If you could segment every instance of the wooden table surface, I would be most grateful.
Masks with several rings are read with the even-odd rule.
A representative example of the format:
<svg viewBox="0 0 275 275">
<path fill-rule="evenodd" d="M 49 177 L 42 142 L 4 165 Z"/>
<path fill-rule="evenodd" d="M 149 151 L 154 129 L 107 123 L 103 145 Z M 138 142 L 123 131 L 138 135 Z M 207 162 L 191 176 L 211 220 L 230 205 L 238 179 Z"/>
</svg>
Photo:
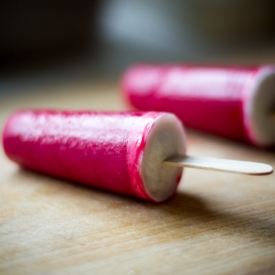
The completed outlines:
<svg viewBox="0 0 275 275">
<path fill-rule="evenodd" d="M 81 186 L 65 181 L 23 170 L 6 158 L 1 146 L 0 154 L 0 274 L 164 274 L 275 274 L 275 175 L 260 177 L 237 175 L 199 170 L 186 169 L 175 197 L 168 202 L 161 204 L 155 204 L 101 190 Z M 38 86 L 19 93 L 3 96 L 0 101 L 0 125 L 2 130 L 8 115 L 19 107 L 45 107 L 73 109 L 122 110 L 126 108 L 119 95 L 119 90 L 115 81 L 107 84 L 86 81 L 69 85 L 55 85 L 42 88 Z M 247 160 L 268 163 L 275 167 L 275 152 L 264 151 L 192 131 L 188 131 L 188 154 Z"/>
</svg>

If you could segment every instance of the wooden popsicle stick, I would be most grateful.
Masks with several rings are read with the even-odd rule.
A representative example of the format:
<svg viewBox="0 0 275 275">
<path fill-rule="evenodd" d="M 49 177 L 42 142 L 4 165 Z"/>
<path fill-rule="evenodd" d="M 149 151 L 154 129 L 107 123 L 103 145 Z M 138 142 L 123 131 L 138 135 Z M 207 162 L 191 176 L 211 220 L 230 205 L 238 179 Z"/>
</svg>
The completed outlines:
<svg viewBox="0 0 275 275">
<path fill-rule="evenodd" d="M 189 156 L 180 155 L 175 157 L 167 159 L 163 162 L 165 165 L 176 166 L 187 168 L 194 168 L 207 170 L 220 171 L 231 173 L 241 174 L 254 175 L 267 175 L 273 173 L 273 168 L 269 165 L 261 163 L 241 161 L 222 159 L 205 157 Z"/>
</svg>

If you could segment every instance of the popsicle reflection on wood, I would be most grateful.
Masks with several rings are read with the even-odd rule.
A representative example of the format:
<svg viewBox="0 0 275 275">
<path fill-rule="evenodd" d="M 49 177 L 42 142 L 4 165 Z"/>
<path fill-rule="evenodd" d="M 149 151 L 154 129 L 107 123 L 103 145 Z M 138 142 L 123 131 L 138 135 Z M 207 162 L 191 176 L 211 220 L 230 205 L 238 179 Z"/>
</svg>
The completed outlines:
<svg viewBox="0 0 275 275">
<path fill-rule="evenodd" d="M 270 174 L 273 170 L 271 166 L 265 164 L 261 164 L 229 161 L 223 160 L 221 165 L 221 161 L 213 159 L 190 157 L 185 156 L 186 152 L 186 142 L 184 129 L 179 119 L 171 113 L 157 112 L 99 112 L 85 111 L 80 112 L 44 110 L 27 110 L 14 113 L 6 123 L 3 136 L 3 143 L 5 152 L 8 157 L 22 166 L 32 170 L 121 193 L 157 202 L 165 201 L 174 193 L 181 178 L 184 167 L 207 169 L 258 175 Z M 179 161 L 179 157 L 184 159 Z"/>
</svg>

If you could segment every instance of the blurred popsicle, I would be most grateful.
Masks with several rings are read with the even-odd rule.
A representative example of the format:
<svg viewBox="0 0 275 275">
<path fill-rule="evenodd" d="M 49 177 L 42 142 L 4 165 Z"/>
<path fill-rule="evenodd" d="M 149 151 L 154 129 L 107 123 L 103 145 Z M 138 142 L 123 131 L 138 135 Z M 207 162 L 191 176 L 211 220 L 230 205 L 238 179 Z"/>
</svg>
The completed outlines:
<svg viewBox="0 0 275 275">
<path fill-rule="evenodd" d="M 239 141 L 248 142 L 257 146 L 269 147 L 275 144 L 275 67 L 271 66 L 245 67 L 211 67 L 176 65 L 137 65 L 127 70 L 122 80 L 122 87 L 124 95 L 129 103 L 138 109 L 147 111 L 151 110 L 156 111 L 162 111 L 175 113 L 187 127 L 190 127 Z"/>
</svg>

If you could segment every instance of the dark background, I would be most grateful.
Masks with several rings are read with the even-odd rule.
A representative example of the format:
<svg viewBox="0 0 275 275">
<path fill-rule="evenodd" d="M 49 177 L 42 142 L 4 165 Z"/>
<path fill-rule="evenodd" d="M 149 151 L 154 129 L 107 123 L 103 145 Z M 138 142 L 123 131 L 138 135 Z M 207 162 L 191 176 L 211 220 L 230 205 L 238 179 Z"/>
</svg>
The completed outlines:
<svg viewBox="0 0 275 275">
<path fill-rule="evenodd" d="M 151 0 L 133 0 L 101 1 L 43 0 L 37 1 L 1 0 L 0 8 L 0 93 L 10 92 L 13 85 L 18 86 L 35 81 L 41 85 L 58 81 L 71 81 L 86 78 L 96 79 L 119 78 L 120 74 L 131 64 L 137 62 L 177 62 L 219 64 L 252 64 L 273 63 L 275 59 L 275 2 L 270 0 L 187 0 L 183 1 Z"/>
</svg>

